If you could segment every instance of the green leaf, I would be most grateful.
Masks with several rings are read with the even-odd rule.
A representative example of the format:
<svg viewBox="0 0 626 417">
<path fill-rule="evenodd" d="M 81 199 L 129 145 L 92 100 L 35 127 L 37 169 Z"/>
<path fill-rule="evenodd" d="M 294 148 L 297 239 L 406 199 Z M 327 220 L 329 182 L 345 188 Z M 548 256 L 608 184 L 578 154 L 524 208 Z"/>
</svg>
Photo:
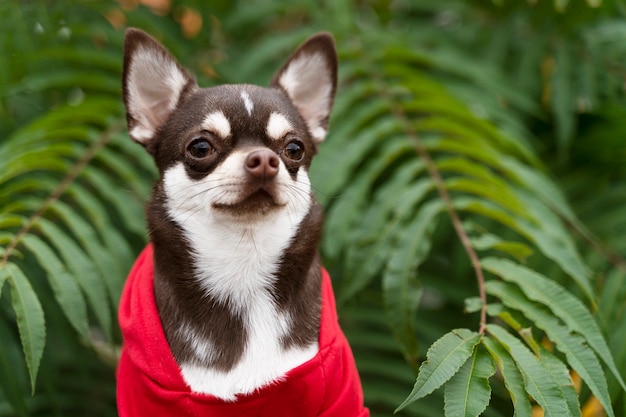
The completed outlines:
<svg viewBox="0 0 626 417">
<path fill-rule="evenodd" d="M 577 218 L 569 204 L 562 190 L 545 174 L 541 171 L 530 167 L 513 158 L 507 157 L 504 162 L 507 170 L 507 174 L 520 183 L 534 195 L 538 196 L 546 204 L 570 223 L 576 225 L 578 229 L 588 235 L 587 231 Z"/>
<path fill-rule="evenodd" d="M 0 349 L 0 391 L 3 397 L 3 402 L 8 402 L 12 408 L 12 416 L 29 417 L 25 400 L 29 397 L 25 382 L 27 376 L 21 346 L 14 331 L 13 323 L 6 320 L 0 320 L 0 335 L 2 335 L 2 345 Z M 0 273 L 6 270 L 1 268 Z"/>
<path fill-rule="evenodd" d="M 5 282 L 9 276 L 8 271 L 6 267 L 2 268 L 0 268 L 0 297 L 2 294 L 2 290 Z"/>
<path fill-rule="evenodd" d="M 62 229 L 55 224 L 41 217 L 35 226 L 41 229 L 48 239 L 54 246 L 72 272 L 73 276 L 86 296 L 103 330 L 108 336 L 112 336 L 111 310 L 108 302 L 108 298 L 103 296 L 106 292 L 106 288 L 103 282 L 103 280 L 95 266 L 76 242 L 69 238 Z"/>
<path fill-rule="evenodd" d="M 104 281 L 110 296 L 111 305 L 116 305 L 125 279 L 125 274 L 132 263 L 134 254 L 129 245 L 128 241 L 122 236 L 123 228 L 114 227 L 109 220 L 105 207 L 85 188 L 75 183 L 68 188 L 68 192 L 76 202 L 71 206 L 58 201 L 49 208 L 60 219 L 76 238 L 92 261 L 98 268 L 102 277 L 107 277 Z M 76 205 L 80 206 L 80 210 L 87 218 L 75 214 Z M 117 262 L 109 262 L 112 257 Z"/>
<path fill-rule="evenodd" d="M 22 226 L 25 220 L 22 216 L 17 215 L 13 214 L 3 213 L 0 216 L 0 228 L 4 228 L 8 229 L 9 228 Z"/>
<path fill-rule="evenodd" d="M 408 216 L 412 217 L 415 208 L 434 187 L 433 182 L 428 178 L 415 179 L 426 169 L 421 161 L 415 159 L 399 168 L 394 173 L 393 180 L 385 183 L 376 188 L 372 203 L 363 214 L 361 223 L 365 227 L 355 230 L 355 239 L 369 243 L 379 242 L 380 232 L 389 223 L 396 224 L 399 219 L 404 219 Z M 383 171 L 398 160 L 407 148 L 407 142 L 391 142 L 398 146 L 388 147 L 391 153 L 385 153 L 385 158 L 374 163 L 373 169 L 367 169 L 368 172 L 372 171 L 373 175 L 369 175 L 371 185 L 382 175 Z M 395 221 L 388 221 L 393 216 Z"/>
<path fill-rule="evenodd" d="M 555 343 L 557 349 L 565 354 L 569 364 L 584 380 L 610 416 L 614 415 L 612 409 L 607 383 L 602 367 L 597 357 L 581 336 L 572 332 L 555 317 L 539 305 L 528 300 L 514 284 L 496 281 L 487 281 L 486 288 L 488 293 L 499 298 L 506 306 L 520 311 L 538 327 L 545 331 L 551 341 Z"/>
<path fill-rule="evenodd" d="M 528 394 L 525 389 L 523 377 L 513 359 L 507 350 L 499 343 L 490 338 L 483 337 L 482 344 L 485 346 L 495 362 L 497 367 L 501 374 L 514 406 L 514 417 L 526 417 L 532 415 L 532 409 Z"/>
<path fill-rule="evenodd" d="M 0 97 L 20 94 L 26 91 L 39 91 L 49 89 L 55 89 L 79 86 L 84 89 L 105 93 L 117 94 L 119 90 L 119 85 L 115 79 L 105 74 L 101 74 L 85 71 L 69 70 L 65 70 L 52 71 L 47 73 L 39 72 L 36 76 L 26 77 L 18 84 L 10 88 L 0 89 Z"/>
<path fill-rule="evenodd" d="M 413 219 L 416 208 L 420 202 L 434 186 L 430 180 L 426 179 L 414 180 L 424 166 L 415 159 L 396 171 L 394 179 L 385 186 L 381 186 L 374 202 L 366 209 L 364 214 L 354 228 L 354 239 L 357 243 L 350 246 L 346 262 L 347 285 L 343 286 L 339 295 L 340 303 L 351 297 L 368 282 L 367 277 L 373 279 L 394 254 L 394 240 L 407 229 L 405 225 Z M 402 199 L 397 198 L 402 192 Z M 345 218 L 342 214 L 337 219 Z"/>
<path fill-rule="evenodd" d="M 491 388 L 489 384 L 489 379 L 494 375 L 496 368 L 492 359 L 483 349 L 476 348 L 472 356 L 451 379 L 445 385 L 445 405 L 444 410 L 446 416 L 455 417 L 477 417 L 484 411 L 489 403 L 491 395 Z"/>
<path fill-rule="evenodd" d="M 415 333 L 415 323 L 417 310 L 422 291 L 420 285 L 416 282 L 417 269 L 429 253 L 431 246 L 432 234 L 435 228 L 437 217 L 445 207 L 440 200 L 431 200 L 422 207 L 413 220 L 403 231 L 394 249 L 382 279 L 383 297 L 385 308 L 391 329 L 395 336 L 401 343 L 406 354 L 409 359 L 415 359 L 418 353 L 417 340 Z"/>
<path fill-rule="evenodd" d="M 533 254 L 533 250 L 527 245 L 520 242 L 510 241 L 506 241 L 493 234 L 488 233 L 484 233 L 479 236 L 470 238 L 473 247 L 478 250 L 488 250 L 493 249 L 510 255 L 514 257 L 519 261 L 522 262 Z"/>
<path fill-rule="evenodd" d="M 493 220 L 525 236 L 525 228 L 527 227 L 528 223 L 519 220 L 500 207 L 485 200 L 472 197 L 462 196 L 453 198 L 453 200 L 456 210 L 471 212 Z"/>
<path fill-rule="evenodd" d="M 470 297 L 465 299 L 464 302 L 464 309 L 466 313 L 474 313 L 478 312 L 482 309 L 483 305 L 482 299 L 478 296 L 473 296 L 475 297 Z"/>
<path fill-rule="evenodd" d="M 402 404 L 398 407 L 397 411 L 401 410 L 411 403 L 430 394 L 435 390 L 440 387 L 454 376 L 473 353 L 475 347 L 480 341 L 481 335 L 476 332 L 465 329 L 457 329 L 448 333 L 433 343 L 427 353 L 427 359 L 420 367 L 419 373 L 412 391 Z"/>
<path fill-rule="evenodd" d="M 604 280 L 604 284 L 601 290 L 600 298 L 598 304 L 600 307 L 599 313 L 604 328 L 613 320 L 617 319 L 622 315 L 623 303 L 626 298 L 626 271 L 623 271 L 618 268 L 615 268 L 608 272 L 608 273 Z"/>
<path fill-rule="evenodd" d="M 131 199 L 125 194 L 119 191 L 119 187 L 115 186 L 112 178 L 105 174 L 105 172 L 92 166 L 85 168 L 81 176 L 86 179 L 111 206 L 113 206 L 116 212 L 122 219 L 126 228 L 141 237 L 145 232 L 144 223 L 144 214 L 141 205 Z"/>
<path fill-rule="evenodd" d="M 541 351 L 541 361 L 544 367 L 552 376 L 557 383 L 566 401 L 570 414 L 576 417 L 580 417 L 581 413 L 580 406 L 575 388 L 568 369 L 559 359 L 547 350 L 542 348 Z"/>
<path fill-rule="evenodd" d="M 558 284 L 536 272 L 507 260 L 494 258 L 489 258 L 482 261 L 483 268 L 501 277 L 507 281 L 517 284 L 530 300 L 541 303 L 546 306 L 558 317 L 565 322 L 569 329 L 580 334 L 602 359 L 625 390 L 626 386 L 616 366 L 609 348 L 595 320 L 585 305 L 577 298 Z"/>
<path fill-rule="evenodd" d="M 16 315 L 17 323 L 31 383 L 31 390 L 34 394 L 38 371 L 45 344 L 46 332 L 44 313 L 38 298 L 33 289 L 28 279 L 18 267 L 11 263 L 7 263 L 5 268 L 8 275 L 7 279 L 11 289 L 11 294 L 12 306 Z"/>
<path fill-rule="evenodd" d="M 325 178 L 324 182 L 318 182 L 317 188 L 319 189 L 322 205 L 330 197 L 334 196 L 346 181 L 350 181 L 356 168 L 364 159 L 365 154 L 384 137 L 389 137 L 398 131 L 398 124 L 392 119 L 381 119 L 362 131 L 349 142 L 332 154 L 332 139 L 340 133 L 333 132 L 327 141 L 329 145 L 320 147 L 320 155 L 316 157 L 316 163 L 311 166 L 311 178 Z M 377 113 L 383 110 L 376 109 Z M 322 175 L 319 170 L 324 170 Z"/>
<path fill-rule="evenodd" d="M 332 254 L 336 254 L 340 253 L 340 248 L 346 244 L 339 238 L 347 236 L 354 223 L 359 219 L 358 213 L 362 212 L 365 202 L 363 197 L 370 185 L 366 178 L 360 177 L 357 181 L 353 182 L 336 204 L 327 211 L 324 227 L 328 230 L 334 231 L 323 235 L 323 245 L 326 250 Z M 355 277 L 357 280 L 363 277 Z"/>
<path fill-rule="evenodd" d="M 126 188 L 132 190 L 133 193 L 140 196 L 144 196 L 148 194 L 149 187 L 146 181 L 142 181 L 140 177 L 137 173 L 136 163 L 134 160 L 140 158 L 132 158 L 133 160 L 126 160 L 120 157 L 119 153 L 115 153 L 106 147 L 99 150 L 94 159 L 94 163 L 101 163 L 105 166 L 107 171 L 116 178 L 124 183 Z M 137 154 L 144 151 L 141 149 L 136 149 Z M 130 142 L 129 138 L 125 139 Z"/>
<path fill-rule="evenodd" d="M 533 195 L 525 192 L 518 192 L 518 196 L 523 202 L 527 210 L 534 218 L 536 223 L 527 224 L 524 230 L 524 234 L 533 241 L 545 256 L 557 263 L 561 269 L 571 276 L 584 292 L 589 301 L 595 300 L 594 292 L 590 281 L 591 273 L 580 256 L 571 235 L 565 227 L 559 217 Z"/>
<path fill-rule="evenodd" d="M 487 329 L 509 353 L 523 376 L 525 389 L 539 404 L 543 409 L 545 413 L 545 417 L 562 417 L 571 416 L 566 400 L 563 396 L 558 384 L 550 373 L 544 367 L 528 348 L 518 339 L 499 326 L 490 324 Z"/>
<path fill-rule="evenodd" d="M 69 274 L 64 266 L 50 247 L 35 235 L 30 234 L 23 237 L 22 242 L 37 259 L 42 268 L 47 272 L 47 278 L 52 288 L 54 295 L 65 315 L 74 328 L 83 336 L 88 336 L 88 324 L 86 307 L 83 295 L 73 276 Z"/>
<path fill-rule="evenodd" d="M 459 191 L 483 197 L 493 203 L 496 203 L 507 209 L 519 218 L 528 218 L 528 214 L 527 210 L 511 190 L 511 186 L 501 181 L 491 180 L 487 181 L 470 179 L 466 177 L 454 177 L 446 180 L 446 187 L 452 191 Z"/>
<path fill-rule="evenodd" d="M 555 69 L 551 75 L 551 86 L 553 90 L 553 96 L 551 102 L 551 106 L 555 116 L 558 150 L 563 158 L 569 149 L 575 129 L 576 122 L 574 110 L 574 101 L 572 84 L 573 78 L 571 73 L 572 69 L 570 58 L 571 54 L 569 43 L 562 39 L 555 47 Z M 555 0 L 558 9 L 564 10 L 567 0 Z"/>
</svg>

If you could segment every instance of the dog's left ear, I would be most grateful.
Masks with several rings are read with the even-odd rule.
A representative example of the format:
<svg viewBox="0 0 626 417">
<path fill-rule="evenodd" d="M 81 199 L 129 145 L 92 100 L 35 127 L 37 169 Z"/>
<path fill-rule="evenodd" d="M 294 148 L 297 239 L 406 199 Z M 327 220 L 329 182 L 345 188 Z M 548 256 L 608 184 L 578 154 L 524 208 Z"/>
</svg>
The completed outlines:
<svg viewBox="0 0 626 417">
<path fill-rule="evenodd" d="M 282 89 L 288 96 L 303 117 L 316 144 L 322 142 L 326 135 L 328 128 L 329 117 L 335 94 L 337 82 L 337 56 L 333 37 L 328 33 L 320 33 L 310 38 L 296 50 L 283 67 L 276 73 L 270 86 Z"/>
<path fill-rule="evenodd" d="M 130 137 L 145 146 L 148 150 L 152 149 L 155 136 L 159 128 L 164 124 L 185 91 L 190 91 L 197 87 L 195 80 L 171 55 L 159 42 L 141 30 L 130 28 L 126 30 L 124 48 L 123 85 L 123 94 L 127 112 L 127 119 Z"/>
</svg>

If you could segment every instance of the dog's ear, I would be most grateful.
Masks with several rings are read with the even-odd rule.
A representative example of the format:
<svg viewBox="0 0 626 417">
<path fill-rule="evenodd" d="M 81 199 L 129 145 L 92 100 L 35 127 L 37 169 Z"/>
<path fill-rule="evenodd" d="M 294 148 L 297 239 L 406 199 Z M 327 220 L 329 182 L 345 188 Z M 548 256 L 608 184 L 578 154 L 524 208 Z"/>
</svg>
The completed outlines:
<svg viewBox="0 0 626 417">
<path fill-rule="evenodd" d="M 187 91 L 197 87 L 196 81 L 170 54 L 159 42 L 141 30 L 131 28 L 126 31 L 124 49 L 123 82 L 123 94 L 127 112 L 127 120 L 130 137 L 150 149 L 152 141 L 158 129 L 167 119 L 177 104 L 182 94 Z"/>
<path fill-rule="evenodd" d="M 285 92 L 303 117 L 315 142 L 320 143 L 325 138 L 328 128 L 329 117 L 335 94 L 337 82 L 337 56 L 333 37 L 328 33 L 320 33 L 310 38 L 296 50 L 283 67 L 277 72 L 272 81 L 271 85 L 281 89 Z"/>
</svg>

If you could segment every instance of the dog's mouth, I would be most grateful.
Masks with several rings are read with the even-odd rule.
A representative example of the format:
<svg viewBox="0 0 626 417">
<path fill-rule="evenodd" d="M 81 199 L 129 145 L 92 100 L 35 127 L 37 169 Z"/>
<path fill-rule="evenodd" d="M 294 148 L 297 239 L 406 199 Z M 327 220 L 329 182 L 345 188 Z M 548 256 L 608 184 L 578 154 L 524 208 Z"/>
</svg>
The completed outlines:
<svg viewBox="0 0 626 417">
<path fill-rule="evenodd" d="M 273 192 L 262 187 L 253 191 L 239 201 L 232 203 L 214 203 L 213 207 L 219 210 L 229 212 L 236 215 L 262 215 L 279 208 L 285 205 L 278 202 Z"/>
</svg>

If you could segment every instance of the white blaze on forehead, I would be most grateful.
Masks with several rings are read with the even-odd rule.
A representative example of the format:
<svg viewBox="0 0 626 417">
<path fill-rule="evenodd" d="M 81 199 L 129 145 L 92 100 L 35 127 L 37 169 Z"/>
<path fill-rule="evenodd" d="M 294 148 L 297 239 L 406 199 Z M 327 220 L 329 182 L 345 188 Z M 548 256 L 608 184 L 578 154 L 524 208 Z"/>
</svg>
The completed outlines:
<svg viewBox="0 0 626 417">
<path fill-rule="evenodd" d="M 250 117 L 254 108 L 254 105 L 250 98 L 249 94 L 245 91 L 241 91 L 241 98 L 243 99 L 244 105 L 247 111 Z"/>
<path fill-rule="evenodd" d="M 278 140 L 282 138 L 287 134 L 293 130 L 292 126 L 285 116 L 279 113 L 273 112 L 270 115 L 266 129 L 266 133 L 271 139 Z"/>
<path fill-rule="evenodd" d="M 230 136 L 231 132 L 231 126 L 229 122 L 222 111 L 217 111 L 209 114 L 204 120 L 202 127 L 207 130 L 217 135 L 221 138 L 226 138 Z"/>
</svg>

